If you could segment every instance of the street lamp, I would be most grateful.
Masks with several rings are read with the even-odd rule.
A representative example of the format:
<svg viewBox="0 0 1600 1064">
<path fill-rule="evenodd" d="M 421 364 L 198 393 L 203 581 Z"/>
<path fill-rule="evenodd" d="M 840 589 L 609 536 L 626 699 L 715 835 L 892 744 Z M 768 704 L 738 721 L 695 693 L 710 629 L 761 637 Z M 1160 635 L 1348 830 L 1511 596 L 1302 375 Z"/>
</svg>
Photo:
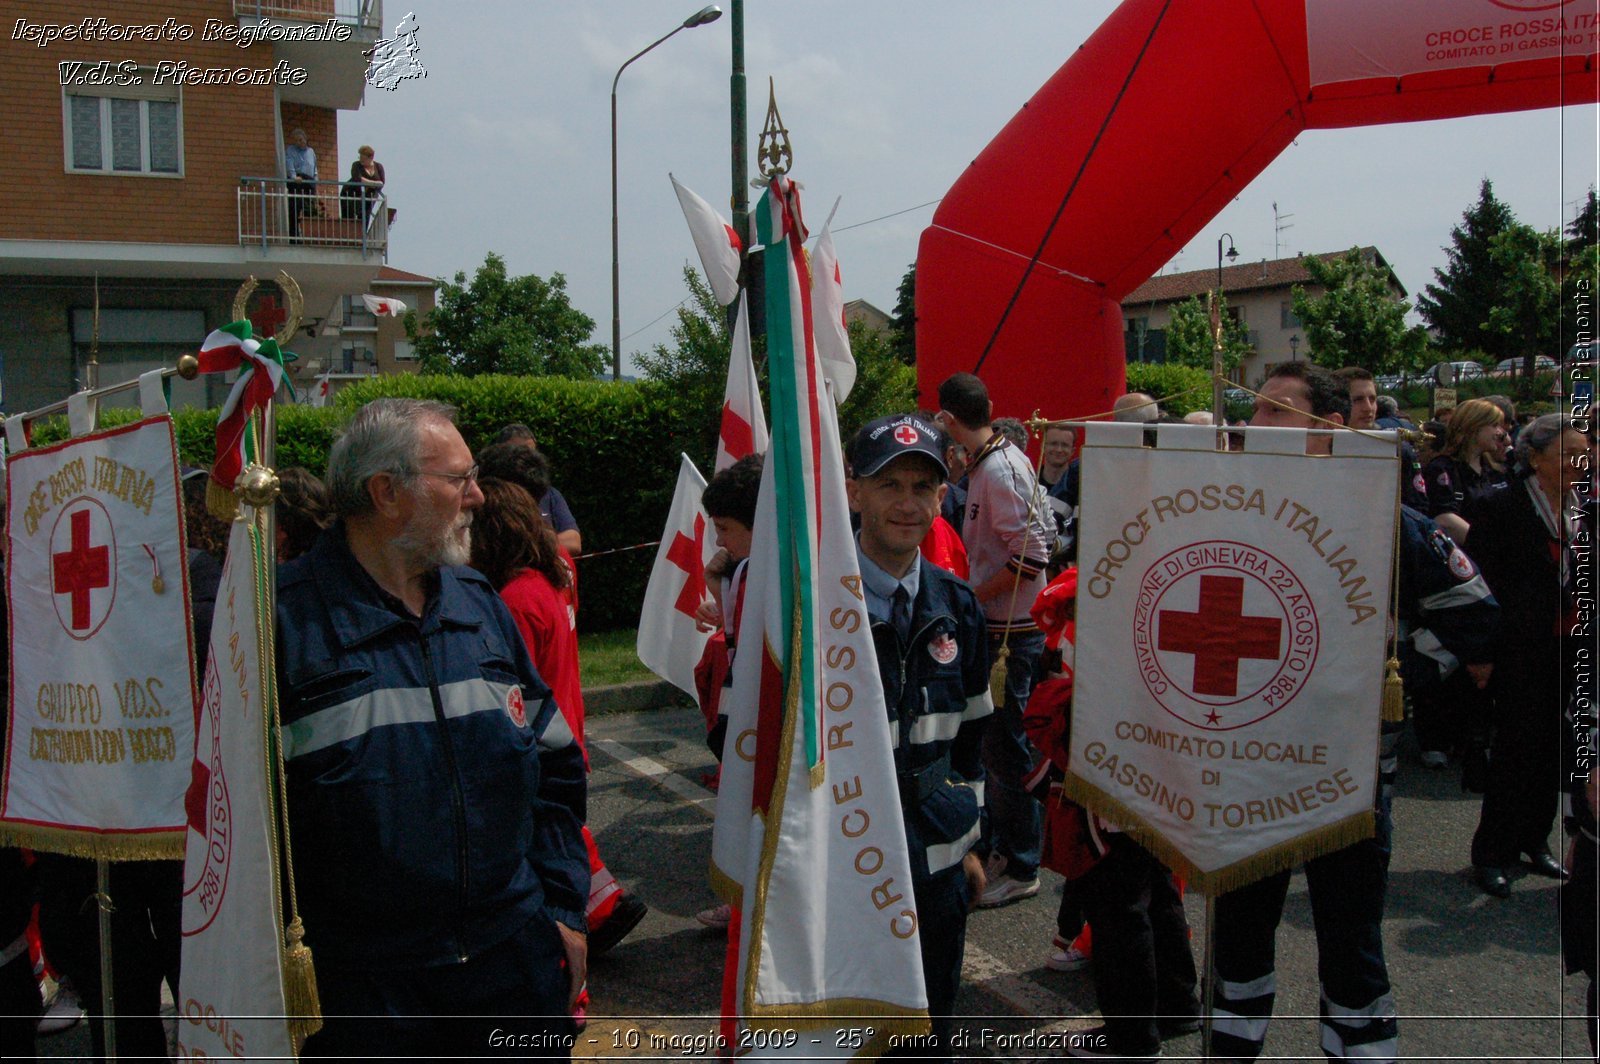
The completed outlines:
<svg viewBox="0 0 1600 1064">
<path fill-rule="evenodd" d="M 621 354 L 619 268 L 617 148 L 617 84 L 623 71 L 636 60 L 652 50 L 683 29 L 691 29 L 716 21 L 722 14 L 721 7 L 709 5 L 696 12 L 671 31 L 625 61 L 614 78 L 611 93 L 611 182 L 612 204 L 613 371 L 613 380 L 620 380 Z"/>
<path fill-rule="evenodd" d="M 1223 284 L 1222 275 L 1224 253 L 1222 241 L 1227 240 L 1226 258 L 1231 262 L 1239 257 L 1232 235 L 1224 232 L 1219 238 L 1217 244 L 1217 285 L 1213 307 L 1214 350 L 1213 355 L 1213 414 L 1215 423 L 1220 426 L 1225 424 L 1223 412 L 1223 335 L 1222 312 Z"/>
<path fill-rule="evenodd" d="M 1297 334 L 1293 334 L 1288 341 L 1291 347 L 1291 362 L 1297 361 L 1297 351 L 1300 341 L 1300 339 Z"/>
</svg>

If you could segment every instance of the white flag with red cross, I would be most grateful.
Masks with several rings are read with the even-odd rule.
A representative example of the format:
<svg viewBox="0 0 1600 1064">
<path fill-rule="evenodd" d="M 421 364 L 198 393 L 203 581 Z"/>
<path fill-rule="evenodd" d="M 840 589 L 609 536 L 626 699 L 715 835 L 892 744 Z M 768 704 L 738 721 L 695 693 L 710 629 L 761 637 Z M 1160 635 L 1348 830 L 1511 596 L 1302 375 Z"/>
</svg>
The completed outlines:
<svg viewBox="0 0 1600 1064">
<path fill-rule="evenodd" d="M 832 235 L 831 216 L 811 250 L 811 293 L 815 345 L 825 379 L 832 383 L 835 403 L 844 403 L 853 386 L 858 371 L 848 341 L 848 324 L 845 320 L 841 270 Z"/>
<path fill-rule="evenodd" d="M 680 184 L 669 174 L 692 235 L 705 275 L 718 302 L 724 306 L 732 303 L 739 293 L 739 276 L 741 252 L 741 240 L 731 224 L 716 212 L 706 200 Z"/>
<path fill-rule="evenodd" d="M 0 840 L 35 849 L 115 860 L 181 857 L 183 850 L 183 798 L 194 741 L 194 655 L 175 440 L 170 418 L 162 415 L 44 447 L 19 449 L 7 463 L 6 583 L 11 664 L 4 781 L 0 788 Z"/>
<path fill-rule="evenodd" d="M 704 568 L 715 552 L 715 535 L 699 500 L 707 484 L 687 455 L 683 455 L 671 508 L 644 597 L 636 643 L 638 658 L 652 671 L 694 697 L 696 693 L 694 672 L 711 632 L 698 630 L 694 617 L 696 609 L 708 598 Z"/>
<path fill-rule="evenodd" d="M 407 311 L 408 307 L 403 301 L 389 297 L 382 297 L 371 294 L 363 294 L 362 299 L 369 312 L 377 316 L 399 317 Z"/>
<path fill-rule="evenodd" d="M 754 365 L 750 336 L 746 295 L 741 292 L 731 344 L 729 367 L 721 418 L 714 472 L 720 472 L 749 454 L 765 452 L 768 446 L 768 430 Z"/>
</svg>

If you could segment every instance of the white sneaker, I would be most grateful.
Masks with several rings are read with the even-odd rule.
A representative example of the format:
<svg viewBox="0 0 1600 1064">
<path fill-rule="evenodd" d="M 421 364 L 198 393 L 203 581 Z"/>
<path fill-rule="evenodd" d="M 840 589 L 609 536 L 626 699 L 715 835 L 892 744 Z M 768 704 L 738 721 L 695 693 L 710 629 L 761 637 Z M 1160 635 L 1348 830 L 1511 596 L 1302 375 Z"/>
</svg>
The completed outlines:
<svg viewBox="0 0 1600 1064">
<path fill-rule="evenodd" d="M 1442 769 L 1448 767 L 1448 757 L 1445 752 L 1436 750 L 1426 750 L 1421 753 L 1420 760 L 1423 766 L 1432 769 Z"/>
<path fill-rule="evenodd" d="M 697 921 L 707 928 L 718 929 L 726 929 L 731 923 L 732 912 L 730 904 L 721 904 L 701 911 L 696 914 Z"/>
<path fill-rule="evenodd" d="M 1059 945 L 1059 938 L 1052 945 L 1047 956 L 1045 964 L 1048 969 L 1061 972 L 1076 972 L 1087 968 L 1091 962 L 1090 955 L 1069 944 L 1064 948 Z"/>
<path fill-rule="evenodd" d="M 1003 874 L 991 880 L 981 896 L 978 904 L 980 908 L 992 908 L 1029 897 L 1038 893 L 1040 885 L 1037 876 L 1024 880 Z"/>
<path fill-rule="evenodd" d="M 78 1025 L 85 1018 L 85 1011 L 81 1005 L 77 993 L 69 984 L 59 984 L 47 1000 L 36 1030 L 38 1036 L 47 1036 L 62 1033 Z"/>
</svg>

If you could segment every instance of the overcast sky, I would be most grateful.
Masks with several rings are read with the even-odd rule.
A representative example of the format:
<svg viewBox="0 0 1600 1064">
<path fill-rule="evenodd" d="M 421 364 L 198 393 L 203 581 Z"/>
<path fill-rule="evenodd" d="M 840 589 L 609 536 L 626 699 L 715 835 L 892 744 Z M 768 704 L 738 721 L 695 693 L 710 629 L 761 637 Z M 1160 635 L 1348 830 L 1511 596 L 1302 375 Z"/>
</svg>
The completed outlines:
<svg viewBox="0 0 1600 1064">
<path fill-rule="evenodd" d="M 386 91 L 369 86 L 362 110 L 341 115 L 339 173 L 345 174 L 359 144 L 371 143 L 387 169 L 389 202 L 397 209 L 390 264 L 430 276 L 469 275 L 491 250 L 504 256 L 513 274 L 566 274 L 572 303 L 596 321 L 595 341 L 611 343 L 609 88 L 620 64 L 696 11 L 696 0 L 479 0 L 386 0 L 384 34 L 412 10 L 427 76 Z M 834 224 L 847 299 L 863 298 L 888 312 L 936 202 L 975 155 L 1116 7 L 1114 0 L 1005 0 L 986 7 L 947 0 L 749 0 L 746 6 L 746 64 L 751 155 L 765 115 L 769 75 L 796 153 L 793 174 L 805 186 L 807 222 L 817 232 L 837 196 L 843 198 Z M 1231 232 L 1244 261 L 1374 244 L 1384 253 L 1413 297 L 1444 262 L 1443 245 L 1486 176 L 1521 220 L 1540 227 L 1564 226 L 1597 174 L 1597 108 L 1589 106 L 1416 124 L 1305 133 L 1167 267 L 1183 270 L 1213 266 L 1218 233 Z M 680 33 L 629 67 L 617 87 L 623 354 L 668 341 L 673 309 L 686 295 L 681 268 L 697 260 L 667 172 L 728 214 L 730 18 Z M 1273 202 L 1293 224 L 1274 243 Z"/>
</svg>

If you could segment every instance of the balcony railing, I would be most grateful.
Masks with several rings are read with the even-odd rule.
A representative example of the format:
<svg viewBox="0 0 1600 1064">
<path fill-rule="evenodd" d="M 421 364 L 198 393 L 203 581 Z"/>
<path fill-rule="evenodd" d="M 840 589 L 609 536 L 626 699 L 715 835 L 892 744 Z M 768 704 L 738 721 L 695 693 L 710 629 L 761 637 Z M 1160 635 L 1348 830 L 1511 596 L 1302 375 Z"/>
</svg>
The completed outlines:
<svg viewBox="0 0 1600 1064">
<path fill-rule="evenodd" d="M 386 253 L 388 228 L 394 212 L 381 192 L 364 200 L 341 197 L 341 181 L 291 182 L 281 178 L 243 177 L 238 190 L 238 232 L 240 245 L 258 245 L 264 252 L 268 247 L 289 245 L 358 250 L 362 255 Z"/>
<path fill-rule="evenodd" d="M 291 21 L 320 22 L 328 18 L 381 33 L 381 4 L 374 0 L 233 0 L 235 18 L 270 19 L 281 22 Z"/>
</svg>

